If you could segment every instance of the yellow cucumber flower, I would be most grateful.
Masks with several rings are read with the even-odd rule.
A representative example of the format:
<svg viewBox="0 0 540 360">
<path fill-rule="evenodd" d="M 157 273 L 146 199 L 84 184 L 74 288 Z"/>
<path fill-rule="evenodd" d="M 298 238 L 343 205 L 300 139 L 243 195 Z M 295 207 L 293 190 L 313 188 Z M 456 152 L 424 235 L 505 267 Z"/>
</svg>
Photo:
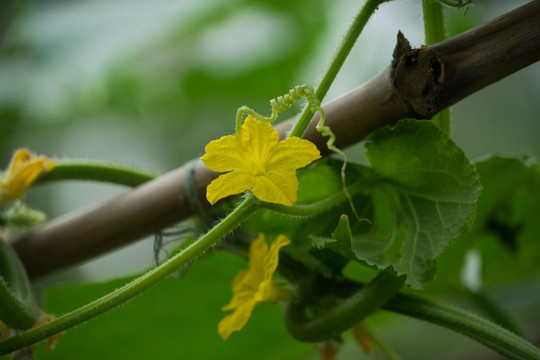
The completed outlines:
<svg viewBox="0 0 540 360">
<path fill-rule="evenodd" d="M 223 307 L 224 311 L 235 310 L 228 315 L 219 323 L 218 328 L 219 335 L 225 340 L 229 337 L 232 332 L 242 329 L 247 322 L 256 304 L 262 302 L 276 302 L 282 300 L 289 300 L 291 296 L 289 289 L 275 284 L 272 278 L 273 274 L 277 268 L 279 252 L 280 248 L 290 243 L 290 241 L 285 235 L 279 235 L 275 241 L 268 247 L 264 234 L 259 234 L 258 238 L 251 243 L 249 251 L 249 270 L 244 270 L 240 271 L 233 281 L 233 297 L 229 304 Z"/>
<path fill-rule="evenodd" d="M 201 159 L 208 168 L 217 172 L 228 172 L 213 181 L 207 188 L 207 200 L 213 204 L 219 200 L 228 196 L 238 194 L 250 189 L 257 198 L 263 201 L 287 205 L 293 205 L 297 198 L 298 182 L 295 170 L 304 167 L 320 157 L 320 153 L 314 144 L 306 140 L 295 137 L 291 137 L 279 142 L 279 135 L 271 124 L 255 120 L 252 116 L 248 116 L 236 135 L 224 136 L 209 143 L 205 149 L 206 153 Z"/>
<path fill-rule="evenodd" d="M 0 180 L 0 205 L 3 205 L 22 196 L 25 192 L 37 178 L 41 174 L 51 170 L 55 165 L 55 161 L 42 156 L 37 156 L 31 153 L 26 149 L 18 149 L 13 156 L 8 169 Z"/>
</svg>

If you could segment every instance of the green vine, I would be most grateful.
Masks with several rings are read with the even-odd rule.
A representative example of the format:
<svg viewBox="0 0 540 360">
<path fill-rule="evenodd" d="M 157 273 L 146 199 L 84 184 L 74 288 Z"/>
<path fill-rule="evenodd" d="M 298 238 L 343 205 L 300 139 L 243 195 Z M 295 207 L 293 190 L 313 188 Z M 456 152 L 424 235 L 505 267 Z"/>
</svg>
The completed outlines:
<svg viewBox="0 0 540 360">
<path fill-rule="evenodd" d="M 422 4 L 424 25 L 425 39 L 426 45 L 431 45 L 439 42 L 445 40 L 445 24 L 442 5 L 439 2 L 431 0 L 422 0 Z M 437 113 L 432 119 L 432 122 L 436 124 L 439 128 L 448 134 L 450 134 L 450 108 L 445 108 Z"/>
<path fill-rule="evenodd" d="M 43 184 L 55 181 L 74 180 L 84 180 L 104 182 L 134 187 L 151 180 L 157 178 L 159 174 L 134 167 L 107 162 L 83 160 L 58 160 L 54 168 L 50 171 L 41 175 L 35 184 Z"/>
<path fill-rule="evenodd" d="M 319 101 L 323 100 L 338 73 L 350 52 L 360 34 L 370 18 L 382 3 L 388 0 L 368 0 L 362 8 L 342 41 L 328 69 L 325 73 L 315 92 L 315 96 Z M 309 106 L 304 109 L 296 123 L 291 131 L 289 136 L 296 136 L 301 137 L 314 114 L 312 110 Z"/>
<path fill-rule="evenodd" d="M 311 318 L 307 317 L 305 308 L 303 304 L 299 302 L 291 302 L 286 310 L 285 323 L 289 332 L 298 340 L 308 342 L 320 342 L 338 336 L 343 332 L 358 323 L 366 317 L 376 311 L 398 292 L 403 287 L 405 278 L 396 276 L 392 271 L 381 271 L 372 281 L 322 315 Z"/>
<path fill-rule="evenodd" d="M 295 217 L 309 217 L 318 215 L 326 212 L 348 201 L 350 196 L 354 196 L 364 190 L 367 183 L 363 180 L 359 180 L 348 187 L 348 195 L 343 191 L 337 193 L 317 202 L 306 204 L 302 204 L 290 206 L 285 206 L 280 204 L 266 203 L 262 203 L 262 207 L 283 214 Z"/>
<path fill-rule="evenodd" d="M 0 356 L 43 340 L 51 336 L 82 323 L 122 304 L 168 276 L 175 271 L 194 260 L 216 243 L 224 236 L 233 230 L 244 220 L 258 208 L 258 201 L 251 195 L 235 208 L 230 214 L 204 235 L 181 252 L 147 273 L 107 295 L 60 317 L 53 321 L 29 330 L 22 334 L 14 336 L 0 343 Z"/>
<path fill-rule="evenodd" d="M 510 359 L 529 360 L 540 360 L 540 349 L 535 346 L 523 338 L 485 319 L 459 308 L 442 302 L 427 298 L 416 296 L 399 294 L 393 299 L 388 302 L 383 308 L 394 312 L 399 313 L 436 324 L 463 334 L 483 344 Z"/>
</svg>

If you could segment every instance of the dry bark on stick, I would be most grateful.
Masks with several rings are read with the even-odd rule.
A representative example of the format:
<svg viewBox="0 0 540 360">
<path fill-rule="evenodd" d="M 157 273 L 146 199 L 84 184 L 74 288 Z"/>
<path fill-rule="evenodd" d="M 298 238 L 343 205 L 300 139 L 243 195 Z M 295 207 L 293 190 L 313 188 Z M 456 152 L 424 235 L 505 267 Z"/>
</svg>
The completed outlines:
<svg viewBox="0 0 540 360">
<path fill-rule="evenodd" d="M 364 85 L 324 105 L 328 124 L 337 136 L 336 146 L 343 148 L 362 140 L 373 130 L 384 125 L 393 124 L 404 117 L 430 118 L 436 113 L 478 90 L 540 60 L 540 1 L 534 1 L 524 6 L 483 25 L 455 37 L 429 47 L 411 49 L 405 38 L 399 35 L 392 63 Z M 204 194 L 206 187 L 216 176 L 199 161 L 187 167 L 182 167 L 102 204 L 67 215 L 49 222 L 16 240 L 14 244 L 31 277 L 36 278 L 118 248 L 194 214 L 194 201 L 187 196 L 185 185 L 186 173 L 192 171 L 201 204 L 206 202 Z M 316 144 L 322 154 L 327 154 L 326 141 L 315 129 L 316 115 L 303 136 Z M 292 126 L 294 118 L 276 126 L 282 138 Z"/>
</svg>

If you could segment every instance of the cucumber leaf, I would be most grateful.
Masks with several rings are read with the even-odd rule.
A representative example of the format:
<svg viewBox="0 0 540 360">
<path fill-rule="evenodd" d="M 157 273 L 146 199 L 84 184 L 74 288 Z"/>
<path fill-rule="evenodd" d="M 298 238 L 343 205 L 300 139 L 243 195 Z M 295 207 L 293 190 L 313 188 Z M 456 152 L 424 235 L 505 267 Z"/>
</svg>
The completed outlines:
<svg viewBox="0 0 540 360">
<path fill-rule="evenodd" d="M 393 127 L 387 127 L 377 130 L 368 137 L 366 144 L 366 154 L 371 166 L 373 180 L 369 182 L 372 202 L 374 207 L 372 225 L 369 231 L 362 233 L 352 232 L 350 237 L 342 227 L 346 226 L 342 217 L 331 239 L 317 239 L 316 247 L 328 247 L 351 259 L 383 269 L 391 265 L 400 275 L 406 275 L 408 284 L 415 288 L 420 288 L 433 277 L 436 271 L 435 259 L 457 238 L 468 232 L 474 223 L 477 199 L 481 191 L 479 177 L 474 167 L 459 147 L 449 139 L 447 135 L 429 122 L 413 120 L 402 120 Z"/>
</svg>

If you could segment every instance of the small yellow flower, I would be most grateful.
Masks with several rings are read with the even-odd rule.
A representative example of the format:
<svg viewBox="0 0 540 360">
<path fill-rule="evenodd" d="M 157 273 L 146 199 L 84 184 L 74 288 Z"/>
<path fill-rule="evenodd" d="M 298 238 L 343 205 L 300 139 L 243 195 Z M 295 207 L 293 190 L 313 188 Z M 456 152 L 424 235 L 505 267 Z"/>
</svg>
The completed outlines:
<svg viewBox="0 0 540 360">
<path fill-rule="evenodd" d="M 235 278 L 233 282 L 233 297 L 230 303 L 223 308 L 224 311 L 235 310 L 232 314 L 227 315 L 219 324 L 218 331 L 221 337 L 225 340 L 229 337 L 232 332 L 242 329 L 247 322 L 255 305 L 261 302 L 276 302 L 282 300 L 290 300 L 291 294 L 287 288 L 275 284 L 272 278 L 273 274 L 277 268 L 280 248 L 290 243 L 289 239 L 283 235 L 278 236 L 276 240 L 271 244 L 269 249 L 265 239 L 264 234 L 259 234 L 259 237 L 251 243 L 249 251 L 249 270 L 242 270 Z"/>
<path fill-rule="evenodd" d="M 4 175 L 0 180 L 0 205 L 3 205 L 22 196 L 39 175 L 52 169 L 55 165 L 55 161 L 42 156 L 37 156 L 31 153 L 26 149 L 18 149 L 13 156 L 8 169 Z"/>
<path fill-rule="evenodd" d="M 290 137 L 280 142 L 278 133 L 271 124 L 258 121 L 249 115 L 236 136 L 232 135 L 225 136 L 208 144 L 205 149 L 206 153 L 201 159 L 209 169 L 218 172 L 228 172 L 213 181 L 207 188 L 207 200 L 213 204 L 219 200 L 228 196 L 238 194 L 250 189 L 257 198 L 263 201 L 288 205 L 293 205 L 297 198 L 298 182 L 296 175 L 296 169 L 302 168 L 320 157 L 320 153 L 314 144 L 306 140 L 295 137 Z"/>
</svg>

